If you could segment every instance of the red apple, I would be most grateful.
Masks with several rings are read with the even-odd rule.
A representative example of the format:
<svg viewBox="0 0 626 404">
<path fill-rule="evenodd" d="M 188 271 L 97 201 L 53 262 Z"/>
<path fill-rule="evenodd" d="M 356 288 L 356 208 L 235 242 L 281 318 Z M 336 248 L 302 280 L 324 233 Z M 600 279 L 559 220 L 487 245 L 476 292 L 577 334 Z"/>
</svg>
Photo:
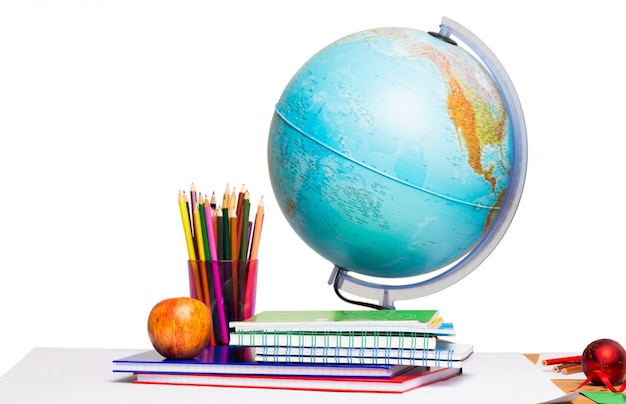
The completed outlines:
<svg viewBox="0 0 626 404">
<path fill-rule="evenodd" d="M 211 326 L 211 317 L 209 309 L 202 301 L 188 297 L 178 297 L 163 300 L 156 304 L 150 312 L 148 320 L 148 332 L 150 340 L 156 351 L 168 359 L 185 359 L 195 357 L 205 348 L 209 341 Z"/>
</svg>

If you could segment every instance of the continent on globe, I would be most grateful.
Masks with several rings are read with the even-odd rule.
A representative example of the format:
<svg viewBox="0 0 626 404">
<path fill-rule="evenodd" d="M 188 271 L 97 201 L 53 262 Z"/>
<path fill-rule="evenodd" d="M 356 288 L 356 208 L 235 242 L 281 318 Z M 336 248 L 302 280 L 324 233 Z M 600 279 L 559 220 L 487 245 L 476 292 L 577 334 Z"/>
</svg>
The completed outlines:
<svg viewBox="0 0 626 404">
<path fill-rule="evenodd" d="M 268 156 L 270 178 L 275 196 L 288 222 L 301 239 L 318 253 L 338 267 L 371 276 L 394 278 L 426 274 L 454 263 L 470 251 L 492 224 L 506 194 L 511 172 L 512 129 L 503 97 L 493 77 L 481 62 L 464 49 L 420 30 L 405 28 L 381 28 L 356 33 L 332 43 L 309 59 L 290 80 L 276 106 L 269 133 Z"/>
</svg>

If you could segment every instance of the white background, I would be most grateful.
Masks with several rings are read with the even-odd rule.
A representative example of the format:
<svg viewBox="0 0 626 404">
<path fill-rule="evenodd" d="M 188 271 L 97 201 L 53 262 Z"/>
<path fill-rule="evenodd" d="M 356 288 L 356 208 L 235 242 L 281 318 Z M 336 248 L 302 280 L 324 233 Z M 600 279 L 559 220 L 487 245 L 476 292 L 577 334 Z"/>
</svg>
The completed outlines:
<svg viewBox="0 0 626 404">
<path fill-rule="evenodd" d="M 457 341 L 474 343 L 476 351 L 581 351 L 594 339 L 608 337 L 626 344 L 623 316 L 625 211 L 623 197 L 626 139 L 623 59 L 626 29 L 615 2 L 597 0 L 580 7 L 571 2 L 529 2 L 505 4 L 500 1 L 318 1 L 314 2 L 234 0 L 220 2 L 198 1 L 10 1 L 0 0 L 0 375 L 36 346 L 150 348 L 145 325 L 151 307 L 163 298 L 187 294 L 186 252 L 177 202 L 177 189 L 188 189 L 192 181 L 204 192 L 221 194 L 226 184 L 251 190 L 253 209 L 264 194 L 266 203 L 257 309 L 324 309 L 355 308 L 339 300 L 326 282 L 333 266 L 308 248 L 292 231 L 276 205 L 267 173 L 266 141 L 273 108 L 288 80 L 309 57 L 332 41 L 356 31 L 383 26 L 401 26 L 437 31 L 443 15 L 453 19 L 481 38 L 499 58 L 513 80 L 523 106 L 529 137 L 529 164 L 525 191 L 515 219 L 500 245 L 478 269 L 454 286 L 428 297 L 399 303 L 398 308 L 438 308 L 458 329 Z"/>
</svg>

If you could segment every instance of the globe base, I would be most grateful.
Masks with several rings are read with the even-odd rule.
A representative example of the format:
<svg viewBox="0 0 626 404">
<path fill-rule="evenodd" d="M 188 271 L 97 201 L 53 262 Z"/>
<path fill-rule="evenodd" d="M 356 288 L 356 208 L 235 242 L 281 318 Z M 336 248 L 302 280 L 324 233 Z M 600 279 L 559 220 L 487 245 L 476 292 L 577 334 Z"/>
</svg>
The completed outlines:
<svg viewBox="0 0 626 404">
<path fill-rule="evenodd" d="M 333 286 L 337 295 L 343 300 L 351 303 L 377 309 L 395 309 L 394 303 L 399 300 L 408 300 L 432 294 L 442 288 L 440 275 L 435 275 L 431 278 L 415 283 L 404 285 L 397 285 L 381 284 L 351 276 L 350 271 L 335 265 L 329 279 L 328 284 Z M 364 302 L 351 300 L 342 296 L 341 291 L 344 291 L 353 295 L 368 299 L 371 299 L 378 302 L 378 304 L 372 304 Z"/>
</svg>

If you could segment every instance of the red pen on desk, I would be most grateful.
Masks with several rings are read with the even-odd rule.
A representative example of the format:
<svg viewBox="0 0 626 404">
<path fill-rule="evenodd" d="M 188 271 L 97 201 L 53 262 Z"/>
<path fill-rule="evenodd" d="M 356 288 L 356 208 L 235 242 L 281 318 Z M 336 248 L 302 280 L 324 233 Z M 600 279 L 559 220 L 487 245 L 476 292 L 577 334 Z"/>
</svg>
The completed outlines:
<svg viewBox="0 0 626 404">
<path fill-rule="evenodd" d="M 574 355 L 576 356 L 571 356 L 556 358 L 546 359 L 542 360 L 542 364 L 543 366 L 547 366 L 562 363 L 580 363 L 582 359 L 582 355 Z"/>
</svg>

